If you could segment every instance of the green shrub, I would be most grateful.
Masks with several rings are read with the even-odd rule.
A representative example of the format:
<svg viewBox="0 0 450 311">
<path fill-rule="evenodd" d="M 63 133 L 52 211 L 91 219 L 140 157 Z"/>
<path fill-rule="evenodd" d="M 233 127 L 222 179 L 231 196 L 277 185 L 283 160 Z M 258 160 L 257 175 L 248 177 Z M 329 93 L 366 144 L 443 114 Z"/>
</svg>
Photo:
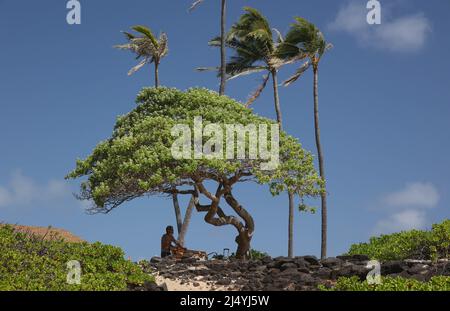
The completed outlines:
<svg viewBox="0 0 450 311">
<path fill-rule="evenodd" d="M 142 285 L 147 281 L 153 282 L 153 277 L 143 273 L 139 266 L 124 258 L 124 253 L 120 248 L 99 243 L 69 243 L 62 240 L 45 240 L 41 237 L 15 231 L 12 227 L 1 225 L 0 230 L 0 290 L 37 290 L 41 291 L 54 290 L 94 290 L 98 291 L 125 290 L 129 287 Z M 72 285 L 67 283 L 68 268 L 66 263 L 72 260 L 78 260 L 81 265 L 81 285 Z"/>
<path fill-rule="evenodd" d="M 318 286 L 320 290 L 331 291 L 450 291 L 450 277 L 446 276 L 438 276 L 431 278 L 431 280 L 427 282 L 421 282 L 413 279 L 409 279 L 398 277 L 383 277 L 381 280 L 381 284 L 377 285 L 369 285 L 367 281 L 361 282 L 358 276 L 347 278 L 349 277 L 339 278 L 335 286 L 330 289 L 322 285 Z"/>
<path fill-rule="evenodd" d="M 379 237 L 372 237 L 368 243 L 356 244 L 352 245 L 348 253 L 349 255 L 361 254 L 366 255 L 373 259 L 384 261 L 393 260 L 416 259 L 430 259 L 435 260 L 439 258 L 448 258 L 450 250 L 450 220 L 446 219 L 443 223 L 433 225 L 432 230 L 428 231 L 414 230 L 401 232 L 388 235 L 383 235 Z"/>
<path fill-rule="evenodd" d="M 250 252 L 250 258 L 254 260 L 257 260 L 262 259 L 269 256 L 266 252 L 262 252 L 254 249 L 251 249 Z"/>
</svg>

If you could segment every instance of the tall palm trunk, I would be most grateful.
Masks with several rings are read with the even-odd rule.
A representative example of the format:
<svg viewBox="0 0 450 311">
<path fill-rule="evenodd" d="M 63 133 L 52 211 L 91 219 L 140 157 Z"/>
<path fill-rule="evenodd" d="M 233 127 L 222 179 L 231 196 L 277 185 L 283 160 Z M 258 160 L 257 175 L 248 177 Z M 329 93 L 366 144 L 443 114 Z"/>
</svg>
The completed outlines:
<svg viewBox="0 0 450 311">
<path fill-rule="evenodd" d="M 319 113 L 318 90 L 318 64 L 313 65 L 314 77 L 314 110 L 315 132 L 316 144 L 317 148 L 319 164 L 319 169 L 321 178 L 325 181 L 325 177 L 324 160 L 320 137 Z M 321 211 L 322 215 L 321 232 L 321 258 L 323 259 L 327 257 L 327 197 L 325 191 L 321 196 Z M 324 183 L 324 187 L 326 190 L 325 185 Z"/>
<path fill-rule="evenodd" d="M 290 192 L 288 193 L 289 201 L 289 218 L 288 223 L 289 221 L 288 230 L 288 257 L 293 259 L 294 255 L 294 247 L 293 243 L 294 239 L 293 235 L 294 223 L 294 195 Z"/>
<path fill-rule="evenodd" d="M 226 74 L 226 54 L 225 39 L 226 33 L 225 35 L 226 21 L 226 0 L 221 0 L 221 70 L 220 68 L 221 72 L 220 74 L 221 78 L 220 84 L 220 88 L 219 92 L 221 96 L 225 94 Z"/>
<path fill-rule="evenodd" d="M 282 116 L 280 104 L 278 88 L 278 84 L 277 71 L 276 69 L 272 69 L 271 72 L 273 80 L 273 86 L 274 100 L 275 108 L 277 119 L 280 131 L 281 131 L 283 127 L 282 120 Z"/>
<path fill-rule="evenodd" d="M 159 86 L 159 62 L 157 61 L 155 61 L 155 66 L 154 70 L 155 78 L 155 87 L 158 88 Z"/>
<path fill-rule="evenodd" d="M 184 219 L 181 230 L 178 237 L 178 242 L 182 245 L 184 245 L 184 243 L 188 227 L 189 227 L 191 217 L 194 206 L 195 201 L 193 196 L 192 196 L 189 203 L 188 207 L 187 207 Z"/>
<path fill-rule="evenodd" d="M 290 192 L 288 192 L 289 205 L 288 222 L 288 257 L 292 258 L 294 253 L 293 240 L 294 215 L 294 195 Z M 282 116 L 280 104 L 278 88 L 277 71 L 276 69 L 272 69 L 271 72 L 273 80 L 273 84 L 274 100 L 277 119 L 278 124 L 281 132 L 283 127 Z"/>
</svg>

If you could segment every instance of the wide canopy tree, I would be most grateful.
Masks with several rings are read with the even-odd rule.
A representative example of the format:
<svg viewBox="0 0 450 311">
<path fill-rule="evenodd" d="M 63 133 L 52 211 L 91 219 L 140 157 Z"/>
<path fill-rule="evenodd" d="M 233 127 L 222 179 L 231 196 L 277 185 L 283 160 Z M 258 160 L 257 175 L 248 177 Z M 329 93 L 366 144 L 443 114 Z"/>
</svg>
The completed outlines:
<svg viewBox="0 0 450 311">
<path fill-rule="evenodd" d="M 172 147 L 179 137 L 173 135 L 173 126 L 182 124 L 194 130 L 194 118 L 202 117 L 204 125 L 214 123 L 224 128 L 230 124 L 246 126 L 254 124 L 257 128 L 264 124 L 270 127 L 275 123 L 271 120 L 257 116 L 237 101 L 205 89 L 193 89 L 183 92 L 175 89 L 161 88 L 144 88 L 137 97 L 138 105 L 134 110 L 118 119 L 111 137 L 97 145 L 91 154 L 86 159 L 77 161 L 76 167 L 66 178 L 88 177 L 81 183 L 80 199 L 92 200 L 93 204 L 89 211 L 96 213 L 108 213 L 128 201 L 147 195 L 171 195 L 174 191 L 180 194 L 192 195 L 195 199 L 195 206 L 198 211 L 205 213 L 205 222 L 215 226 L 233 225 L 237 232 L 237 258 L 246 257 L 255 229 L 254 221 L 248 210 L 241 205 L 233 193 L 233 188 L 243 182 L 255 182 L 268 185 L 272 194 L 276 196 L 288 188 L 299 196 L 318 196 L 322 191 L 322 180 L 318 175 L 314 168 L 312 155 L 301 147 L 298 140 L 281 131 L 279 146 L 279 165 L 271 170 L 263 170 L 262 164 L 268 161 L 260 158 L 228 159 L 207 157 L 186 159 L 177 159 L 173 156 Z M 223 204 L 227 205 L 236 215 L 228 215 Z M 211 138 L 204 133 L 203 142 L 207 143 Z M 250 135 L 246 134 L 245 138 L 247 142 L 252 141 Z M 249 151 L 249 144 L 245 144 L 247 155 Z M 222 143 L 225 151 L 227 139 Z M 267 135 L 269 140 L 273 136 Z"/>
</svg>

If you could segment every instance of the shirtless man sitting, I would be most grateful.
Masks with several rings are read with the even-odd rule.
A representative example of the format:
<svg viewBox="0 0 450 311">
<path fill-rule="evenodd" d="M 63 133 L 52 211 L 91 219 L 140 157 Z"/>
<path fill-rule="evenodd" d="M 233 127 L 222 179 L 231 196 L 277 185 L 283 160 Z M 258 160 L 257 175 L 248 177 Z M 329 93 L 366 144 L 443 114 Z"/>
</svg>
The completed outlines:
<svg viewBox="0 0 450 311">
<path fill-rule="evenodd" d="M 180 247 L 184 247 L 173 237 L 174 230 L 172 226 L 168 226 L 167 228 L 166 226 L 166 234 L 163 235 L 161 239 L 161 258 L 164 258 L 171 255 L 171 249 L 176 246 Z M 176 245 L 174 247 L 173 243 L 174 244 Z"/>
</svg>

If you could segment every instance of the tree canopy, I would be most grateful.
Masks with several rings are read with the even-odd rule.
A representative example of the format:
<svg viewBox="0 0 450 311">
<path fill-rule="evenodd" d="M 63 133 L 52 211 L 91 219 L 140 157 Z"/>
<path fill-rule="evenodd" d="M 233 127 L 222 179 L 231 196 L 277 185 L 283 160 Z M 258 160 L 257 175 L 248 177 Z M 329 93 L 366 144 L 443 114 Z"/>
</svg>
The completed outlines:
<svg viewBox="0 0 450 311">
<path fill-rule="evenodd" d="M 322 182 L 314 168 L 312 155 L 303 149 L 297 140 L 283 132 L 280 133 L 279 152 L 279 165 L 271 170 L 263 170 L 261 164 L 266 161 L 262 159 L 225 159 L 204 157 L 200 159 L 175 159 L 172 153 L 172 147 L 177 138 L 173 136 L 172 129 L 176 124 L 183 124 L 193 128 L 195 117 L 202 117 L 204 125 L 214 123 L 223 126 L 227 124 L 256 125 L 274 125 L 274 121 L 256 115 L 237 101 L 205 89 L 191 89 L 185 92 L 167 88 L 144 88 L 137 97 L 137 107 L 129 113 L 118 118 L 112 136 L 108 139 L 99 143 L 86 159 L 77 161 L 76 167 L 66 178 L 88 177 L 81 185 L 80 198 L 94 201 L 91 211 L 107 213 L 127 201 L 146 195 L 179 193 L 193 195 L 196 199 L 196 207 L 198 211 L 207 213 L 204 220 L 216 226 L 234 225 L 240 234 L 245 230 L 251 238 L 254 228 L 253 220 L 232 195 L 232 187 L 240 182 L 253 181 L 262 184 L 268 184 L 274 196 L 288 189 L 299 196 L 317 196 L 322 192 Z M 226 216 L 219 205 L 222 197 L 244 221 L 245 225 L 234 216 Z M 216 182 L 217 190 L 209 191 L 205 182 Z M 200 194 L 212 204 L 200 205 L 199 200 Z M 247 142 L 251 139 L 250 134 L 245 134 Z M 246 144 L 247 154 L 250 145 Z M 205 144 L 208 137 L 203 137 Z"/>
</svg>

